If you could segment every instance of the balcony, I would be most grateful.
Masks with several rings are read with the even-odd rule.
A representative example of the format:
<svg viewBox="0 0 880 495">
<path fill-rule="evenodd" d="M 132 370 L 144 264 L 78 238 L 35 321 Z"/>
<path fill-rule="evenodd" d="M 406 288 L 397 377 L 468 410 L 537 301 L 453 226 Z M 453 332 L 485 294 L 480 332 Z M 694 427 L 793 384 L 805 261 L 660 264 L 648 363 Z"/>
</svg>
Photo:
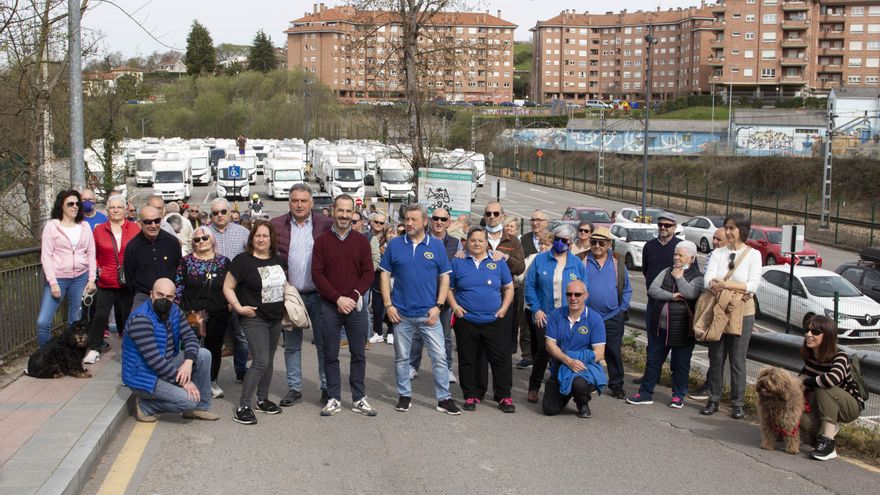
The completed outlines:
<svg viewBox="0 0 880 495">
<path fill-rule="evenodd" d="M 783 67 L 788 66 L 805 66 L 806 62 L 805 58 L 793 57 L 786 57 L 781 59 L 781 64 Z"/>
<path fill-rule="evenodd" d="M 821 89 L 839 89 L 840 87 L 841 81 L 835 80 L 820 80 L 818 87 Z"/>
<path fill-rule="evenodd" d="M 837 55 L 841 55 L 844 49 L 842 45 L 838 47 L 827 47 L 819 48 L 818 53 L 821 56 Z"/>
<path fill-rule="evenodd" d="M 720 3 L 711 7 L 711 12 L 714 13 L 724 13 L 726 10 L 726 5 L 722 3 Z"/>
<path fill-rule="evenodd" d="M 819 63 L 818 72 L 831 73 L 843 73 L 843 68 L 842 64 L 838 63 L 832 63 L 834 64 L 829 63 L 827 64 Z"/>
<path fill-rule="evenodd" d="M 784 2 L 782 6 L 782 10 L 786 12 L 803 11 L 809 10 L 809 7 L 805 1 L 787 1 L 789 2 Z"/>
<path fill-rule="evenodd" d="M 725 60 L 725 56 L 709 56 L 708 59 L 708 65 L 713 66 L 723 66 Z"/>
<path fill-rule="evenodd" d="M 714 39 L 710 41 L 710 47 L 714 49 L 723 49 L 725 46 L 725 40 L 723 39 Z"/>
<path fill-rule="evenodd" d="M 807 19 L 784 19 L 782 25 L 782 30 L 806 30 L 809 26 Z"/>
<path fill-rule="evenodd" d="M 803 74 L 797 75 L 783 75 L 781 82 L 785 84 L 804 84 L 805 80 Z"/>
<path fill-rule="evenodd" d="M 783 38 L 782 43 L 782 47 L 787 48 L 804 48 L 808 46 L 808 44 L 805 38 Z"/>
<path fill-rule="evenodd" d="M 842 30 L 820 30 L 819 35 L 819 39 L 829 39 L 827 40 L 836 39 L 841 39 L 841 40 L 845 38 L 845 32 Z"/>
</svg>

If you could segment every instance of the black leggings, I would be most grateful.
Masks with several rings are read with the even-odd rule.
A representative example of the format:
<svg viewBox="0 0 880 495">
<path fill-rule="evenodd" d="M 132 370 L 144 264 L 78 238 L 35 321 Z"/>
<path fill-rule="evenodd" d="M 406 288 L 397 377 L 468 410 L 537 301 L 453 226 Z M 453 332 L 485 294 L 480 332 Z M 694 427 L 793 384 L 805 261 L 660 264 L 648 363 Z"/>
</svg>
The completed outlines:
<svg viewBox="0 0 880 495">
<path fill-rule="evenodd" d="M 229 322 L 230 313 L 225 310 L 214 312 L 209 312 L 206 324 L 206 335 L 204 339 L 204 347 L 210 352 L 212 357 L 211 366 L 211 382 L 216 381 L 219 373 L 222 357 L 222 349 Z"/>
<path fill-rule="evenodd" d="M 529 390 L 540 390 L 549 361 L 549 356 L 546 349 L 545 332 L 545 328 L 538 327 L 534 322 L 534 316 L 528 320 L 533 362 L 532 369 L 529 380 Z"/>
<path fill-rule="evenodd" d="M 124 326 L 130 313 L 133 294 L 128 288 L 113 289 L 99 287 L 95 296 L 95 301 L 92 306 L 95 312 L 89 329 L 89 347 L 93 350 L 100 350 L 103 344 L 104 330 L 107 326 L 111 307 L 113 308 L 117 331 L 121 335 L 124 330 Z"/>
</svg>

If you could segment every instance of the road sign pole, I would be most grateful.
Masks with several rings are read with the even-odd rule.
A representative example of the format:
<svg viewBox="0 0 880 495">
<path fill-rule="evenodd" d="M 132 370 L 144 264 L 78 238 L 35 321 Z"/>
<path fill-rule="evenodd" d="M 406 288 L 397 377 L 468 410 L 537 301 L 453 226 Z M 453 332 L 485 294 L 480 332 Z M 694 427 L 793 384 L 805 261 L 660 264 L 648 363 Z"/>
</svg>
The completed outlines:
<svg viewBox="0 0 880 495">
<path fill-rule="evenodd" d="M 797 233 L 797 225 L 795 224 L 789 226 L 791 229 L 791 242 L 789 248 L 790 268 L 788 289 L 786 319 L 786 326 L 785 328 L 786 334 L 790 333 L 791 328 L 790 315 L 791 317 L 792 294 L 794 283 L 795 251 L 797 251 L 796 247 Z"/>
<path fill-rule="evenodd" d="M 500 203 L 501 195 L 501 180 L 499 179 L 497 180 L 496 181 L 496 201 Z"/>
</svg>

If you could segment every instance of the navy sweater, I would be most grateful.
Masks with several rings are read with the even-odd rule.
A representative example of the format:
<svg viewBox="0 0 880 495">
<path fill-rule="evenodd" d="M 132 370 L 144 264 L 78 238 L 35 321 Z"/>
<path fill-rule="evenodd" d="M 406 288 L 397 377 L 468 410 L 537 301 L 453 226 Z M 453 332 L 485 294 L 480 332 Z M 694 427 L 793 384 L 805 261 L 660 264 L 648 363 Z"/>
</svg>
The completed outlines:
<svg viewBox="0 0 880 495">
<path fill-rule="evenodd" d="M 642 259 L 643 267 L 643 271 L 648 287 L 662 270 L 672 267 L 675 247 L 682 240 L 678 237 L 674 237 L 663 246 L 657 238 L 648 241 L 644 246 Z"/>
</svg>

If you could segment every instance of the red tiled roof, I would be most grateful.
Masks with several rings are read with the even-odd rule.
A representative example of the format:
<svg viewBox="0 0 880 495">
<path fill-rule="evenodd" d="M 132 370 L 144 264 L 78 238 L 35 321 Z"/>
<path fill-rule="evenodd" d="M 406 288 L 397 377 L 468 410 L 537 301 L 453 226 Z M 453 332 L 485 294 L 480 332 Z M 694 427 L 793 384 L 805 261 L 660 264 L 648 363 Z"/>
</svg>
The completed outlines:
<svg viewBox="0 0 880 495">
<path fill-rule="evenodd" d="M 291 24 L 298 24 L 328 22 L 362 23 L 366 22 L 375 23 L 399 23 L 398 13 L 387 11 L 358 11 L 350 6 L 342 6 L 328 9 L 293 20 Z M 487 13 L 475 12 L 440 12 L 431 18 L 430 25 L 504 27 L 517 28 L 514 24 Z M 293 31 L 293 27 L 286 32 Z"/>
<path fill-rule="evenodd" d="M 537 22 L 535 28 L 547 26 L 607 26 L 649 24 L 672 24 L 694 18 L 700 18 L 713 19 L 711 8 L 695 8 L 693 12 L 689 9 L 634 12 L 622 12 L 610 14 L 572 13 L 563 12 L 547 20 Z"/>
</svg>

